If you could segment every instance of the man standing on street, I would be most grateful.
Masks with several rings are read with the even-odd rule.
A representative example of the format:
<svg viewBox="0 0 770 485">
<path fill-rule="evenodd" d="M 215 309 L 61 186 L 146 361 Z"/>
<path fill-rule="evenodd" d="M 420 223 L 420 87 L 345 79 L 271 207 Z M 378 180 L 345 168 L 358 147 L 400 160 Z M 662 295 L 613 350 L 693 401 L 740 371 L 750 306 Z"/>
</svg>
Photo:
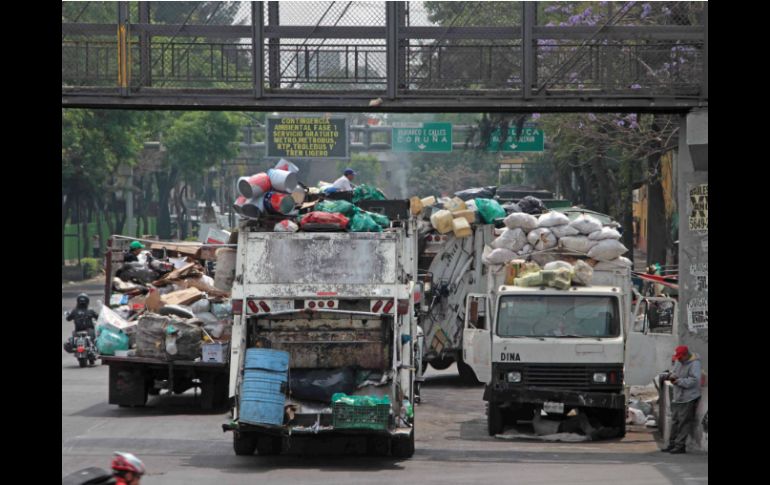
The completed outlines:
<svg viewBox="0 0 770 485">
<path fill-rule="evenodd" d="M 661 375 L 662 379 L 670 381 L 673 386 L 673 399 L 671 404 L 672 422 L 671 432 L 668 446 L 661 451 L 677 454 L 685 453 L 686 441 L 695 420 L 695 415 L 698 403 L 701 396 L 700 380 L 701 376 L 701 363 L 698 355 L 690 352 L 687 346 L 678 346 L 673 357 L 674 363 L 673 372 Z"/>
</svg>

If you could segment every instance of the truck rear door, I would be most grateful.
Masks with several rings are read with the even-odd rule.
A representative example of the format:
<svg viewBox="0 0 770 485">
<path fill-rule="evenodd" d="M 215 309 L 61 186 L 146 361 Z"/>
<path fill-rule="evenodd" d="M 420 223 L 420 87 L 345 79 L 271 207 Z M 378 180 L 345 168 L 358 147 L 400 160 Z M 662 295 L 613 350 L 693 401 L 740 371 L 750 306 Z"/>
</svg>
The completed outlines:
<svg viewBox="0 0 770 485">
<path fill-rule="evenodd" d="M 463 359 L 467 365 L 471 366 L 478 380 L 485 383 L 489 382 L 491 378 L 491 314 L 489 310 L 487 295 L 482 294 L 468 294 L 466 302 L 466 310 L 463 335 Z"/>
</svg>

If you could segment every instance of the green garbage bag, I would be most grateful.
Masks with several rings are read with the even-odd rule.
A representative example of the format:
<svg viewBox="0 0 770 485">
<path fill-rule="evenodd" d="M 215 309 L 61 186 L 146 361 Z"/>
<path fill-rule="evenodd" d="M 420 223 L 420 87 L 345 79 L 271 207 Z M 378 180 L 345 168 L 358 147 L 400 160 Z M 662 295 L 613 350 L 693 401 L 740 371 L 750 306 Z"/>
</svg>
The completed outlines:
<svg viewBox="0 0 770 485">
<path fill-rule="evenodd" d="M 348 230 L 352 232 L 382 232 L 382 228 L 367 212 L 357 212 L 350 219 Z"/>
<path fill-rule="evenodd" d="M 332 403 L 341 403 L 353 406 L 374 406 L 382 404 L 390 404 L 390 400 L 388 395 L 378 396 L 373 395 L 359 396 L 349 396 L 344 393 L 335 393 L 332 397 Z"/>
<path fill-rule="evenodd" d="M 96 339 L 95 344 L 99 353 L 102 355 L 114 355 L 116 350 L 129 350 L 129 336 L 121 332 L 115 332 L 105 327 L 101 327 L 100 335 Z"/>
<path fill-rule="evenodd" d="M 361 184 L 353 190 L 352 202 L 355 204 L 363 200 L 384 200 L 386 199 L 383 193 L 378 189 L 374 187 L 365 184 Z"/>
<path fill-rule="evenodd" d="M 476 198 L 475 203 L 478 212 L 485 223 L 489 224 L 493 223 L 497 219 L 506 217 L 506 212 L 496 200 Z"/>
<path fill-rule="evenodd" d="M 350 202 L 343 200 L 326 200 L 319 202 L 315 205 L 314 210 L 316 211 L 332 213 L 340 213 L 350 218 L 355 213 L 360 210 Z"/>
<path fill-rule="evenodd" d="M 366 211 L 366 214 L 370 216 L 375 222 L 383 228 L 388 228 L 390 225 L 390 221 L 388 217 L 382 214 L 375 213 Z"/>
</svg>

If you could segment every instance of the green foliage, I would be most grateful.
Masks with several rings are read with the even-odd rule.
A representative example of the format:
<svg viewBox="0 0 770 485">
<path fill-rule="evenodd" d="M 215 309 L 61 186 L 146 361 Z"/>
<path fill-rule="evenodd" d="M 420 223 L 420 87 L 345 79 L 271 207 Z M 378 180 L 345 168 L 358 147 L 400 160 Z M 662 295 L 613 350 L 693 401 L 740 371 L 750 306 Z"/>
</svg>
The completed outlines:
<svg viewBox="0 0 770 485">
<path fill-rule="evenodd" d="M 376 186 L 382 184 L 381 175 L 381 163 L 375 155 L 359 153 L 353 153 L 350 161 L 341 161 L 337 162 L 337 171 L 339 174 L 335 179 L 342 175 L 344 170 L 349 167 L 357 172 L 354 183 L 358 184 L 363 183 L 367 183 Z"/>
<path fill-rule="evenodd" d="M 84 276 L 87 279 L 95 276 L 101 272 L 102 268 L 102 263 L 101 259 L 93 258 L 82 258 L 81 262 L 83 266 Z"/>
</svg>

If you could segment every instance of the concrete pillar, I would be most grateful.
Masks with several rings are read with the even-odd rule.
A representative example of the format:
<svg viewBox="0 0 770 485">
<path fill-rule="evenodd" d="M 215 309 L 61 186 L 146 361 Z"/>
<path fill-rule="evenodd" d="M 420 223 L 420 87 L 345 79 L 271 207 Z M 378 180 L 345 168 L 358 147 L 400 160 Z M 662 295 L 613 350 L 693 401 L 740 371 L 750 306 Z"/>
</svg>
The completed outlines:
<svg viewBox="0 0 770 485">
<path fill-rule="evenodd" d="M 678 340 L 680 345 L 686 345 L 701 356 L 702 370 L 708 375 L 708 109 L 694 110 L 682 118 L 677 159 L 677 185 L 679 220 L 679 324 Z M 691 445 L 707 450 L 708 440 L 700 422 L 708 409 L 708 379 L 706 379 L 700 404 Z"/>
</svg>

